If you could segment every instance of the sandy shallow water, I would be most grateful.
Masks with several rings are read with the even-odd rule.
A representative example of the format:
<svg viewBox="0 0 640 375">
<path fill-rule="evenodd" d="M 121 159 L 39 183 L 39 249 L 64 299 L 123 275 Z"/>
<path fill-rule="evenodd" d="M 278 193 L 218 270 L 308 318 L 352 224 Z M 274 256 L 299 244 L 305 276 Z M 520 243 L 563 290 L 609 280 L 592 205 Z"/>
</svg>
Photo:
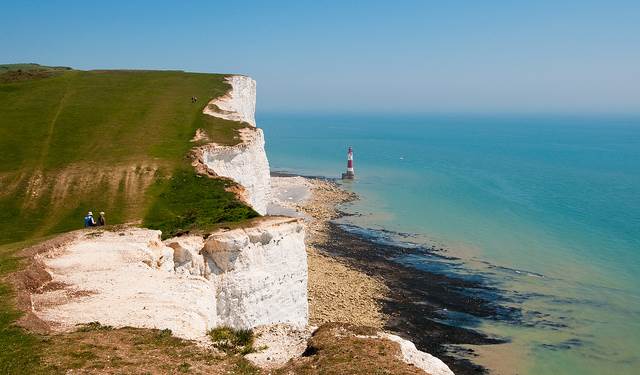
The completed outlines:
<svg viewBox="0 0 640 375">
<path fill-rule="evenodd" d="M 464 279 L 446 271 L 447 267 L 455 267 L 455 258 L 436 247 L 407 247 L 402 244 L 380 239 L 380 233 L 373 233 L 363 228 L 346 225 L 339 220 L 345 213 L 340 210 L 341 206 L 359 198 L 353 193 L 346 191 L 336 181 L 320 178 L 290 177 L 279 174 L 272 177 L 274 204 L 279 212 L 294 211 L 301 212 L 307 227 L 306 243 L 308 256 L 310 324 L 319 325 L 326 322 L 344 322 L 375 327 L 394 332 L 415 343 L 418 348 L 439 357 L 457 374 L 471 374 L 482 373 L 488 368 L 497 373 L 517 373 L 517 367 L 491 353 L 508 353 L 511 349 L 504 338 L 488 336 L 472 328 L 467 322 L 481 319 L 518 320 L 518 311 L 505 308 L 499 291 L 479 279 Z M 411 257 L 427 259 L 443 268 L 435 270 L 402 263 L 399 259 Z M 478 355 L 483 357 L 483 361 L 475 361 Z"/>
</svg>

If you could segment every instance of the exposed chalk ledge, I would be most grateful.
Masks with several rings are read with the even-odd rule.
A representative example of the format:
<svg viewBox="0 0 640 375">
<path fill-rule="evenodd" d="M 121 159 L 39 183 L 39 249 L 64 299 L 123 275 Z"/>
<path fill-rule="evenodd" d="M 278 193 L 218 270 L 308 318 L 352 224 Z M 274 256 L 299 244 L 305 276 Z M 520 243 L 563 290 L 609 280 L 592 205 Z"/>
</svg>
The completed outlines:
<svg viewBox="0 0 640 375">
<path fill-rule="evenodd" d="M 52 277 L 53 285 L 61 286 L 32 296 L 34 312 L 43 320 L 56 323 L 61 329 L 72 329 L 76 324 L 96 321 L 117 327 L 132 326 L 151 328 L 169 328 L 179 337 L 198 340 L 203 339 L 209 329 L 222 325 L 238 328 L 250 328 L 260 325 L 284 323 L 299 327 L 306 326 L 308 319 L 307 292 L 307 268 L 303 226 L 295 218 L 262 218 L 256 226 L 216 232 L 205 239 L 194 236 L 182 237 L 160 241 L 160 231 L 136 228 L 129 228 L 120 232 L 92 232 L 81 234 L 63 249 L 38 255 L 36 261 L 41 262 Z"/>
</svg>

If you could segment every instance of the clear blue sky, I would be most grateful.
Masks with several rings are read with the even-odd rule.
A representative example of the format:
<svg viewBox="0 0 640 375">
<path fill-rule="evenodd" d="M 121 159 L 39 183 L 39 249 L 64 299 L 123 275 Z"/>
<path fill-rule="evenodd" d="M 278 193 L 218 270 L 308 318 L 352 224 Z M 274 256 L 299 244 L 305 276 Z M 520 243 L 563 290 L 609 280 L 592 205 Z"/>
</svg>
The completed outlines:
<svg viewBox="0 0 640 375">
<path fill-rule="evenodd" d="M 258 108 L 263 111 L 508 112 L 607 112 L 640 113 L 640 1 L 517 1 L 283 1 L 21 1 L 5 1 L 0 7 L 0 62 L 34 62 L 51 65 L 66 65 L 81 69 L 110 68 L 180 69 L 192 71 L 250 74 L 258 81 Z"/>
</svg>

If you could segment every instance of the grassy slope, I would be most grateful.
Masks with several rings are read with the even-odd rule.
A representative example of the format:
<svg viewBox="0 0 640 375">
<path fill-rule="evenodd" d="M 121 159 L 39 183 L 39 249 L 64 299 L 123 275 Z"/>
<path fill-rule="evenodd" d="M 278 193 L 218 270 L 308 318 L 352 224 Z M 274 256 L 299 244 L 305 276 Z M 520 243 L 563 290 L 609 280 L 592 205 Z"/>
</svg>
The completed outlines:
<svg viewBox="0 0 640 375">
<path fill-rule="evenodd" d="M 0 222 L 0 244 L 13 242 L 79 228 L 86 210 L 105 211 L 110 223 L 119 223 L 143 218 L 151 206 L 158 205 L 164 182 L 157 176 L 170 177 L 176 169 L 190 170 L 186 156 L 193 143 L 188 142 L 198 127 L 204 128 L 217 143 L 234 144 L 235 130 L 242 125 L 204 115 L 200 112 L 208 99 L 224 94 L 229 88 L 221 75 L 177 72 L 125 71 L 65 71 L 52 77 L 0 84 Z M 223 214 L 235 200 L 232 195 L 224 193 L 222 184 L 195 184 L 191 190 L 215 188 L 220 193 L 211 207 L 219 221 L 234 220 L 256 214 L 240 205 L 228 218 Z M 148 222 L 159 223 L 171 222 L 172 217 L 158 217 L 158 214 L 178 216 L 175 212 L 156 210 Z M 191 95 L 201 98 L 197 104 L 191 103 Z"/>
<path fill-rule="evenodd" d="M 42 346 L 40 337 L 37 335 L 30 334 L 21 329 L 14 326 L 13 322 L 20 317 L 20 313 L 13 305 L 13 293 L 10 286 L 4 282 L 0 284 L 0 348 L 4 348 L 0 351 L 0 373 L 7 374 L 33 373 L 39 366 L 40 362 L 40 357 L 39 353 Z M 30 245 L 27 243 L 16 243 L 8 245 L 0 245 L 0 279 L 4 277 L 11 272 L 15 271 L 19 266 L 19 262 L 13 256 L 21 247 Z"/>
<path fill-rule="evenodd" d="M 86 210 L 105 211 L 110 224 L 144 219 L 146 224 L 173 233 L 221 222 L 243 220 L 257 215 L 253 210 L 237 200 L 234 195 L 225 191 L 226 182 L 196 176 L 187 157 L 188 151 L 195 145 L 190 141 L 197 128 L 204 128 L 213 140 L 222 144 L 236 144 L 236 130 L 244 125 L 204 115 L 200 112 L 209 98 L 220 96 L 229 90 L 223 75 L 187 73 L 174 71 L 78 71 L 21 64 L 12 66 L 0 65 L 0 278 L 7 277 L 21 265 L 15 257 L 16 251 L 49 235 L 79 228 Z M 48 373 L 54 370 L 46 362 L 56 360 L 56 371 L 75 366 L 74 347 L 93 333 L 49 338 L 27 333 L 11 324 L 20 316 L 12 304 L 12 292 L 6 283 L 1 283 L 0 291 L 0 373 Z M 143 331 L 110 333 L 116 341 L 122 336 L 147 337 L 150 333 Z M 55 349 L 61 339 L 68 348 L 66 354 L 57 353 Z M 138 358 L 142 371 L 146 359 Z M 192 95 L 201 99 L 191 104 Z M 161 351 L 168 348 L 161 345 L 155 348 Z"/>
</svg>

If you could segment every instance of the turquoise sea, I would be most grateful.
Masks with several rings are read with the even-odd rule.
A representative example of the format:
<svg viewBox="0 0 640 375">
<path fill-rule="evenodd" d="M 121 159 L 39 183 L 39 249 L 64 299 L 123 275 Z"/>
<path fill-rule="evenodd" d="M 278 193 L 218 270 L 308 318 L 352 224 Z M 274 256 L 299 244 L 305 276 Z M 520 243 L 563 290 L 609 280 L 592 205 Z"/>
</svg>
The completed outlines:
<svg viewBox="0 0 640 375">
<path fill-rule="evenodd" d="M 345 208 L 361 215 L 348 218 L 351 223 L 366 228 L 412 233 L 411 241 L 444 247 L 448 253 L 459 257 L 466 272 L 488 278 L 506 294 L 512 306 L 522 310 L 522 322 L 482 321 L 475 329 L 510 339 L 510 343 L 479 348 L 477 361 L 500 373 L 541 374 L 640 374 L 640 117 L 477 115 L 441 115 L 425 116 L 270 114 L 258 113 L 258 123 L 265 131 L 268 155 L 272 170 L 336 177 L 346 168 L 346 147 L 353 146 L 357 180 L 344 186 L 358 193 L 362 199 Z M 427 259 L 410 259 L 416 266 Z"/>
</svg>

